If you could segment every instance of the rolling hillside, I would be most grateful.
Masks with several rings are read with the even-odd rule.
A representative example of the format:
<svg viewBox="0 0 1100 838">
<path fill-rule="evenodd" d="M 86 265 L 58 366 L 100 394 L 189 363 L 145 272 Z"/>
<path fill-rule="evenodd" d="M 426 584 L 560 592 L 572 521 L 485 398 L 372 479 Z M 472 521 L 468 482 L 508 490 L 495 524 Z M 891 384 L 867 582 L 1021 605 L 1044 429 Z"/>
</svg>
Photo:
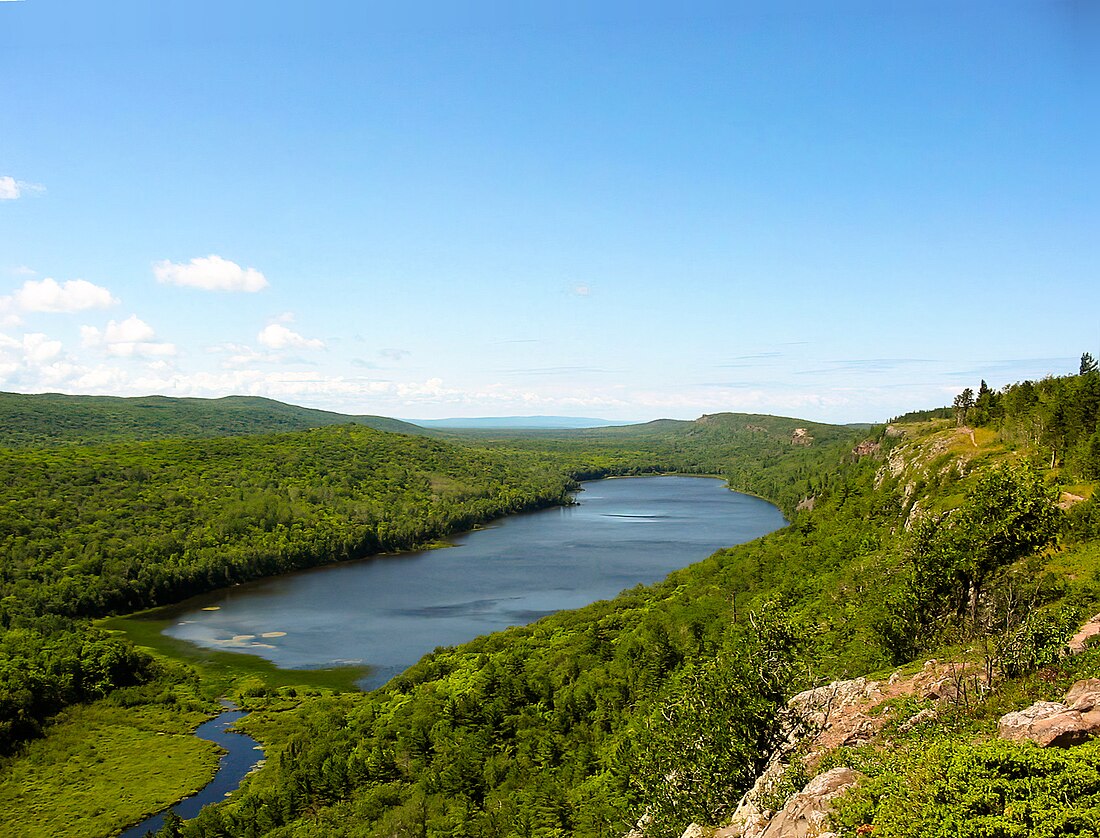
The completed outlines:
<svg viewBox="0 0 1100 838">
<path fill-rule="evenodd" d="M 417 435 L 427 434 L 426 430 L 415 425 L 380 416 L 353 416 L 295 406 L 260 397 L 238 396 L 210 399 L 151 396 L 128 398 L 105 396 L 78 396 L 48 393 L 31 395 L 0 392 L 0 447 L 23 447 L 122 440 L 142 440 L 181 437 L 216 437 L 294 431 L 339 424 L 353 423 L 380 430 Z"/>
</svg>

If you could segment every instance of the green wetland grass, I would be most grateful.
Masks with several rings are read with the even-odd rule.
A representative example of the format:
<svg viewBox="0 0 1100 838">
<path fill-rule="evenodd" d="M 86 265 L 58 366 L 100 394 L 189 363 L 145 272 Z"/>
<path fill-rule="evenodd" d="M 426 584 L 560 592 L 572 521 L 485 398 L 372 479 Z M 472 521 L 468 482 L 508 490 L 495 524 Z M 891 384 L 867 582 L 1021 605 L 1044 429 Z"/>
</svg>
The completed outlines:
<svg viewBox="0 0 1100 838">
<path fill-rule="evenodd" d="M 101 702 L 67 708 L 49 726 L 44 737 L 28 742 L 21 753 L 0 763 L 0 809 L 7 838 L 52 838 L 60 835 L 109 836 L 199 790 L 211 780 L 218 767 L 218 749 L 214 744 L 191 736 L 192 729 L 209 716 L 167 704 L 122 708 Z"/>
</svg>

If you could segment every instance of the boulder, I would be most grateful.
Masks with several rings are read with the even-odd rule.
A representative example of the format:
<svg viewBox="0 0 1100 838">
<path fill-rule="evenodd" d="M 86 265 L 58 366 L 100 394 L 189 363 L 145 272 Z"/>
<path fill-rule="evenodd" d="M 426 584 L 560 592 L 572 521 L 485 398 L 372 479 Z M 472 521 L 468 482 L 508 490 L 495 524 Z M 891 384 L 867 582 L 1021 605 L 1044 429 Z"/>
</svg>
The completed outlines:
<svg viewBox="0 0 1100 838">
<path fill-rule="evenodd" d="M 999 720 L 998 731 L 1001 738 L 1011 741 L 1032 741 L 1043 747 L 1071 747 L 1087 740 L 1100 731 L 1100 679 L 1088 679 L 1075 683 L 1067 693 L 1064 702 L 1040 701 L 1023 710 L 1007 714 Z"/>
<path fill-rule="evenodd" d="M 1095 712 L 1094 708 L 1100 703 L 1100 678 L 1091 678 L 1076 682 L 1066 694 L 1064 702 L 1070 709 L 1085 714 Z"/>
<path fill-rule="evenodd" d="M 822 774 L 810 781 L 802 791 L 790 799 L 783 808 L 772 818 L 760 838 L 808 838 L 819 835 L 827 829 L 827 817 L 834 799 L 857 783 L 864 776 L 859 772 L 847 767 L 838 767 Z"/>
</svg>

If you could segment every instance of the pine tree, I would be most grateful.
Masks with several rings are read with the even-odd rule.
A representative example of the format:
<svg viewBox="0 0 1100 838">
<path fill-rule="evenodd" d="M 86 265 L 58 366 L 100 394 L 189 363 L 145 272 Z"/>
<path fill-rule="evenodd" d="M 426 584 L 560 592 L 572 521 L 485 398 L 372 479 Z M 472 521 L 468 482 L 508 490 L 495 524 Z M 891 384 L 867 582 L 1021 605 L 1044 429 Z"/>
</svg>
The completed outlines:
<svg viewBox="0 0 1100 838">
<path fill-rule="evenodd" d="M 965 422 L 969 411 L 974 405 L 974 394 L 972 389 L 968 387 L 963 390 L 954 400 L 954 408 L 956 413 L 957 425 L 962 426 Z"/>
</svg>

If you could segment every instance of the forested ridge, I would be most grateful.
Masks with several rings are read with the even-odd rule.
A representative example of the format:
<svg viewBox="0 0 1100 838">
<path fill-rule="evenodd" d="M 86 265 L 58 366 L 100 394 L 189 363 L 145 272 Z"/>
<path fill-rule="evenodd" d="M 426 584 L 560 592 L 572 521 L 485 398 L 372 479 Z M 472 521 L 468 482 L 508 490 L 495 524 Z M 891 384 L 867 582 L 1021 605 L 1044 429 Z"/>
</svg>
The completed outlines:
<svg viewBox="0 0 1100 838">
<path fill-rule="evenodd" d="M 352 416 L 291 405 L 260 397 L 232 396 L 216 399 L 151 397 L 76 396 L 53 393 L 30 395 L 0 392 L 0 447 L 31 447 L 113 441 L 186 437 L 211 437 L 286 432 L 337 424 L 355 423 L 382 430 L 415 435 L 430 433 L 415 425 L 381 416 Z"/>
<path fill-rule="evenodd" d="M 343 426 L 289 435 L 10 450 L 5 520 L 19 525 L 21 565 L 12 582 L 41 599 L 29 610 L 6 598 L 7 673 L 19 672 L 34 631 L 48 642 L 60 632 L 134 658 L 100 688 L 87 688 L 71 700 L 126 694 L 135 706 L 163 706 L 163 695 L 123 683 L 169 684 L 181 678 L 75 615 L 176 598 L 185 590 L 268 570 L 265 561 L 310 561 L 330 548 L 376 546 L 379 507 L 355 492 L 382 486 L 396 498 L 394 527 L 415 540 L 432 537 L 407 521 L 426 512 L 457 527 L 514 502 L 560 502 L 571 480 L 605 475 L 674 471 L 725 475 L 733 486 L 779 502 L 793 525 L 674 573 L 663 583 L 434 653 L 373 693 L 312 694 L 250 681 L 235 694 L 255 710 L 248 727 L 268 747 L 268 764 L 236 796 L 186 824 L 170 824 L 164 835 L 395 836 L 620 836 L 642 821 L 647 836 L 678 836 L 688 823 L 721 824 L 782 736 L 779 709 L 795 690 L 940 654 L 980 654 L 998 675 L 986 697 L 935 727 L 896 737 L 899 750 L 838 751 L 823 764 L 857 763 L 872 790 L 841 808 L 835 827 L 842 834 L 933 835 L 933 826 L 905 827 L 913 811 L 979 805 L 952 796 L 1003 764 L 1018 778 L 1049 773 L 1049 799 L 1027 827 L 1013 826 L 1015 791 L 1003 791 L 996 817 L 1010 826 L 999 832 L 977 817 L 975 835 L 1100 835 L 1097 817 L 1073 825 L 1066 801 L 1100 793 L 1100 773 L 1074 761 L 1072 796 L 1048 764 L 1021 746 L 981 750 L 995 710 L 1027 696 L 1051 697 L 1070 675 L 1098 675 L 1096 655 L 1061 663 L 1057 652 L 1071 627 L 1100 606 L 1100 511 L 1085 434 L 1069 437 L 1052 459 L 1046 440 L 1051 399 L 1014 402 L 1000 415 L 961 413 L 864 431 L 772 417 L 720 414 L 696 420 L 574 432 L 480 432 L 417 440 Z M 116 503 L 149 515 L 152 541 L 185 531 L 185 541 L 141 576 L 142 557 L 123 546 L 143 534 L 120 535 L 114 574 L 98 594 L 57 595 L 69 573 L 99 573 L 62 535 L 88 523 L 96 504 Z M 155 525 L 176 485 L 186 486 L 192 529 Z M 918 752 L 931 743 L 931 754 L 956 773 L 950 789 L 916 778 Z M 1090 371 L 1032 386 L 1074 405 Z M 50 500 L 67 479 L 91 500 L 64 510 Z M 15 677 L 5 681 L 6 708 L 33 687 Z M 378 469 L 353 452 L 375 445 Z M 22 473 L 41 483 L 38 492 L 18 484 Z M 144 481 L 122 473 L 122 464 L 145 471 Z M 21 524 L 13 510 L 36 509 Z M 114 487 L 100 495 L 93 476 Z M 108 539 L 92 552 L 110 554 Z M 74 649 L 67 637 L 54 651 Z"/>
</svg>

